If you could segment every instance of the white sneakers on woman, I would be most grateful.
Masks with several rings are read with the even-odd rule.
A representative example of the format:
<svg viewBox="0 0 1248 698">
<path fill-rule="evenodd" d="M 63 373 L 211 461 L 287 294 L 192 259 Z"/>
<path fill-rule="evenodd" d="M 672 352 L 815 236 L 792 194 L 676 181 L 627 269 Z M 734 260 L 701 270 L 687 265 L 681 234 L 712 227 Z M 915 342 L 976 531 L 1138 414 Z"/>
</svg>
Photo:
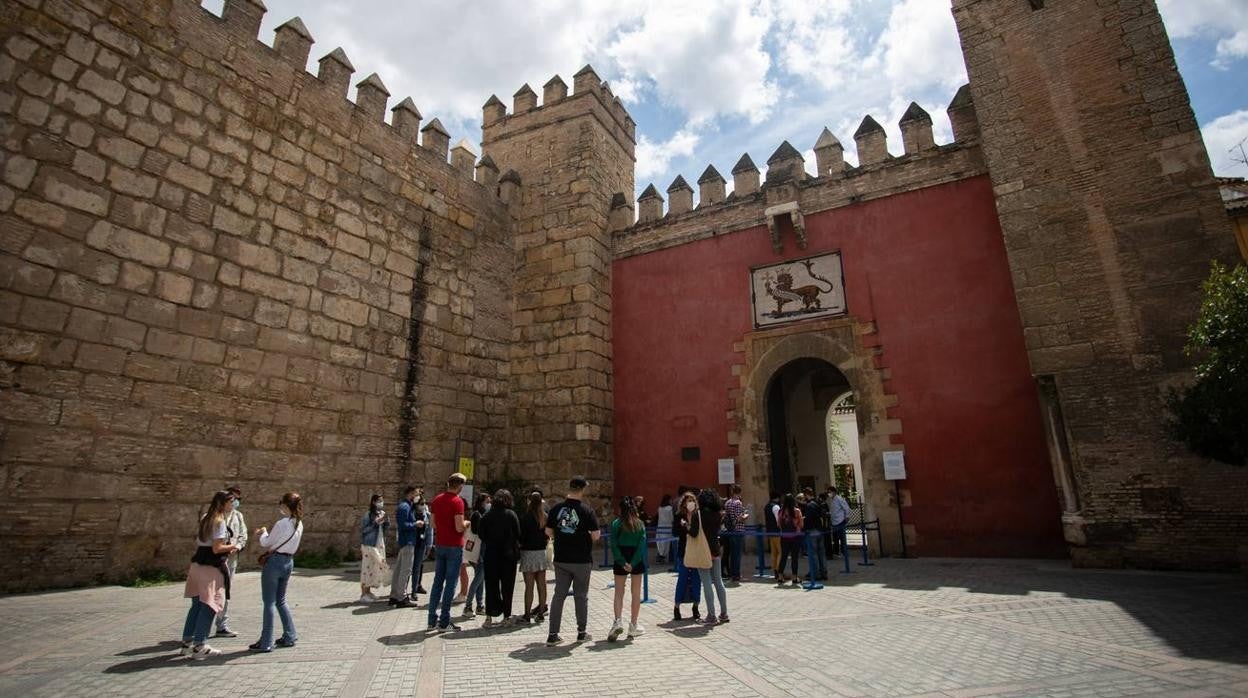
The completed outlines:
<svg viewBox="0 0 1248 698">
<path fill-rule="evenodd" d="M 615 642 L 624 631 L 624 625 L 622 619 L 616 618 L 613 624 L 607 638 L 609 642 Z M 639 623 L 630 623 L 628 626 L 627 638 L 631 639 L 644 634 L 645 628 Z"/>
</svg>

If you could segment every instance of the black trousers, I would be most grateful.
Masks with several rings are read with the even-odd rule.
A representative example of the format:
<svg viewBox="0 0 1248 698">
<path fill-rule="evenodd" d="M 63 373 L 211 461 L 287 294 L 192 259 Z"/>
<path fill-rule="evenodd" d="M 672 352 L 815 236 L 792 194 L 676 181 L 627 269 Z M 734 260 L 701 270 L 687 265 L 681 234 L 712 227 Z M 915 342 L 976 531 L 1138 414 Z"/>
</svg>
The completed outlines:
<svg viewBox="0 0 1248 698">
<path fill-rule="evenodd" d="M 779 564 L 776 569 L 777 576 L 781 575 L 787 561 L 791 561 L 792 576 L 796 577 L 798 574 L 799 558 L 801 554 L 802 542 L 801 534 L 796 534 L 798 537 L 791 538 L 787 537 L 781 537 L 781 555 Z"/>
<path fill-rule="evenodd" d="M 488 546 L 485 550 L 484 568 L 485 585 L 486 615 L 492 617 L 497 616 L 510 617 L 512 613 L 513 598 L 518 561 L 508 559 L 503 555 L 490 555 Z"/>
</svg>

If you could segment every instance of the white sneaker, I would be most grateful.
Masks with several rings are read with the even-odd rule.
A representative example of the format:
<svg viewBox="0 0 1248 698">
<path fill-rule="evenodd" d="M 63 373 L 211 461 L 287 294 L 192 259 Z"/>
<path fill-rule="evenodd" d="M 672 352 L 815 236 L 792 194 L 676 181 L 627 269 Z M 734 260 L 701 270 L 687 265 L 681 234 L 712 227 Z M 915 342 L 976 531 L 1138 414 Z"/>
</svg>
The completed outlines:
<svg viewBox="0 0 1248 698">
<path fill-rule="evenodd" d="M 465 608 L 463 612 L 463 616 L 467 618 L 474 618 L 476 614 L 472 607 L 469 605 L 465 605 Z"/>
<path fill-rule="evenodd" d="M 191 656 L 192 660 L 201 660 L 222 655 L 221 651 L 206 644 L 203 644 L 193 649 Z"/>
<path fill-rule="evenodd" d="M 190 656 L 193 651 L 193 643 L 190 641 L 182 641 L 178 654 L 178 656 Z"/>
<path fill-rule="evenodd" d="M 376 597 L 370 593 L 365 593 L 360 596 L 359 603 L 371 604 L 377 601 Z"/>
<path fill-rule="evenodd" d="M 615 642 L 623 632 L 624 628 L 622 620 L 618 618 L 613 622 L 613 624 L 607 638 L 609 642 Z"/>
<path fill-rule="evenodd" d="M 628 638 L 632 638 L 645 634 L 645 628 L 639 623 L 630 623 L 628 633 Z"/>
</svg>

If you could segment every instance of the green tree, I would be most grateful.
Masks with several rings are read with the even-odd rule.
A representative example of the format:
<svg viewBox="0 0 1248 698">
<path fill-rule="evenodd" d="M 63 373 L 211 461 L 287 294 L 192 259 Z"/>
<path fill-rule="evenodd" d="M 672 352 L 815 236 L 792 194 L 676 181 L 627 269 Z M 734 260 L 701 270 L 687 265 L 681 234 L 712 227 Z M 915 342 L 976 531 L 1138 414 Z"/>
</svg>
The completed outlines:
<svg viewBox="0 0 1248 698">
<path fill-rule="evenodd" d="M 1194 382 L 1188 389 L 1171 391 L 1167 401 L 1173 415 L 1170 425 L 1172 433 L 1196 454 L 1230 464 L 1243 465 L 1248 461 L 1248 268 L 1238 265 L 1230 269 L 1215 261 L 1209 277 L 1203 284 L 1204 297 L 1196 323 L 1191 327 L 1186 352 L 1198 358 Z"/>
</svg>

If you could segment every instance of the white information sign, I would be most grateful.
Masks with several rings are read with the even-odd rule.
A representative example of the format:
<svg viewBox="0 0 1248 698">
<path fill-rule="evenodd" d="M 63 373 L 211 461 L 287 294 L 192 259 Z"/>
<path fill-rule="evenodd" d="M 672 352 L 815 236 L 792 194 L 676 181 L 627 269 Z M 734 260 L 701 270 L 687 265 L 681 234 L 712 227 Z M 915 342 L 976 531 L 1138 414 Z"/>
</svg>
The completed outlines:
<svg viewBox="0 0 1248 698">
<path fill-rule="evenodd" d="M 904 455 L 904 451 L 885 451 L 883 455 L 884 474 L 886 480 L 903 480 L 907 477 L 905 468 Z"/>
<path fill-rule="evenodd" d="M 468 508 L 471 509 L 473 501 L 474 489 L 472 484 L 466 484 L 461 488 L 460 496 L 468 502 Z M 466 513 L 466 518 L 470 518 L 472 512 L 470 511 Z"/>
<path fill-rule="evenodd" d="M 718 460 L 718 484 L 735 484 L 735 459 L 731 458 L 722 458 Z"/>
</svg>

